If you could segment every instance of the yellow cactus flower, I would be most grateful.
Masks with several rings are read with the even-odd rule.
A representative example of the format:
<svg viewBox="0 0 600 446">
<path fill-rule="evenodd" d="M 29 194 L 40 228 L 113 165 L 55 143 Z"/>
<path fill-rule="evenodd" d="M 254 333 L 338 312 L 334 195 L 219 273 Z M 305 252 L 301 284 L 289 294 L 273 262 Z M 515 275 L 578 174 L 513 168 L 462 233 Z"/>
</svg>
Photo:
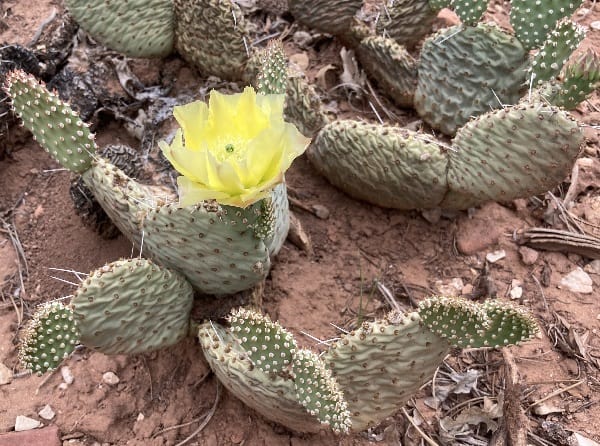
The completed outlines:
<svg viewBox="0 0 600 446">
<path fill-rule="evenodd" d="M 181 175 L 178 179 L 180 206 L 188 206 L 204 200 L 215 199 L 220 203 L 244 208 L 253 203 L 268 196 L 273 187 L 283 181 L 283 174 L 290 166 L 293 160 L 304 152 L 310 140 L 302 135 L 295 126 L 283 121 L 284 95 L 257 95 L 252 87 L 246 87 L 242 93 L 227 95 L 211 90 L 208 104 L 199 101 L 174 108 L 174 115 L 180 126 L 171 145 L 162 142 L 158 144 L 166 157 Z"/>
</svg>

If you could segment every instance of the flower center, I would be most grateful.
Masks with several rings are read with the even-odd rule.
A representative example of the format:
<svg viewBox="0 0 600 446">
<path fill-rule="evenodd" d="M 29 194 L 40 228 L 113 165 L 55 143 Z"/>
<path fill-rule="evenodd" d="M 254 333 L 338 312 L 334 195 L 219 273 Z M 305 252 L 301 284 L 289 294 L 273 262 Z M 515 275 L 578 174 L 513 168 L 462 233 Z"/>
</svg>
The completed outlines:
<svg viewBox="0 0 600 446">
<path fill-rule="evenodd" d="M 226 152 L 231 153 L 235 152 L 234 151 L 234 145 L 230 143 L 229 145 L 228 143 L 225 147 Z"/>
</svg>

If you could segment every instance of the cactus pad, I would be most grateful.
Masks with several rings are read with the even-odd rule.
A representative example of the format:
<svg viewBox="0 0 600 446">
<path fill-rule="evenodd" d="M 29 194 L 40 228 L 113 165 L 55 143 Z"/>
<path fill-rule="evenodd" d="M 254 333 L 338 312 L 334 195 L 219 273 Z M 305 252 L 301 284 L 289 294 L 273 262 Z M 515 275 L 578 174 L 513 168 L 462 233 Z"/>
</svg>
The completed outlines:
<svg viewBox="0 0 600 446">
<path fill-rule="evenodd" d="M 434 128 L 448 135 L 453 135 L 457 129 L 474 117 L 493 109 L 500 108 L 502 104 L 515 104 L 520 97 L 520 90 L 526 79 L 527 54 L 518 41 L 495 26 L 480 24 L 476 27 L 452 27 L 444 30 L 426 40 L 421 53 L 418 83 L 415 95 L 415 108 L 424 121 Z"/>
<path fill-rule="evenodd" d="M 301 350 L 295 355 L 293 364 L 294 383 L 298 399 L 311 415 L 315 416 L 323 423 L 329 425 L 335 433 L 347 433 L 351 424 L 350 415 L 347 409 L 347 404 L 331 372 L 317 354 L 308 350 Z"/>
<path fill-rule="evenodd" d="M 559 74 L 565 62 L 577 47 L 584 37 L 585 33 L 582 27 L 569 21 L 561 21 L 553 31 L 548 36 L 546 40 L 531 62 L 531 71 L 534 77 L 534 82 L 539 83 L 553 79 Z"/>
<path fill-rule="evenodd" d="M 257 93 L 268 94 L 285 94 L 287 89 L 288 69 L 288 64 L 281 41 L 271 41 L 266 48 L 259 53 L 257 57 L 259 65 L 259 71 L 256 81 Z"/>
<path fill-rule="evenodd" d="M 292 376 L 287 374 L 268 374 L 254 366 L 247 353 L 232 334 L 218 324 L 209 322 L 200 326 L 198 336 L 206 358 L 212 370 L 227 389 L 246 404 L 267 418 L 297 431 L 304 432 L 317 432 L 321 429 L 321 425 L 317 419 L 308 413 L 306 409 L 298 402 Z"/>
<path fill-rule="evenodd" d="M 357 50 L 357 57 L 364 68 L 378 83 L 381 88 L 401 107 L 412 107 L 417 80 L 417 73 L 418 63 L 402 45 L 397 44 L 394 40 L 378 36 L 371 36 L 362 40 Z"/>
<path fill-rule="evenodd" d="M 19 354 L 20 362 L 24 368 L 40 374 L 56 369 L 64 359 L 70 355 L 79 341 L 79 331 L 71 309 L 58 302 L 49 302 L 39 307 L 34 314 L 32 319 L 28 322 L 23 332 Z"/>
<path fill-rule="evenodd" d="M 461 208 L 489 200 L 501 201 L 542 193 L 553 187 L 565 178 L 578 154 L 583 140 L 583 134 L 577 123 L 565 112 L 555 107 L 537 103 L 529 104 L 525 103 L 489 113 L 470 122 L 460 129 L 452 143 L 456 150 L 451 152 L 448 174 L 448 182 L 451 192 L 442 204 L 445 208 Z"/>
<path fill-rule="evenodd" d="M 80 339 L 83 344 L 107 354 L 139 353 L 166 347 L 177 343 L 188 334 L 190 313 L 193 299 L 193 291 L 188 282 L 182 277 L 145 259 L 118 260 L 94 271 L 89 276 L 78 288 L 72 301 L 74 315 L 80 327 Z"/>
<path fill-rule="evenodd" d="M 328 118 L 322 109 L 322 103 L 319 96 L 311 84 L 299 73 L 295 73 L 288 79 L 286 103 L 284 110 L 284 114 L 286 121 L 294 124 L 300 131 L 304 135 L 310 137 L 328 123 Z"/>
<path fill-rule="evenodd" d="M 590 49 L 583 54 L 573 63 L 566 66 L 560 88 L 558 91 L 550 100 L 552 104 L 569 110 L 573 109 L 600 85 L 600 57 Z"/>
<path fill-rule="evenodd" d="M 198 68 L 204 74 L 217 76 L 227 80 L 239 80 L 243 73 L 244 66 L 248 58 L 247 50 L 248 40 L 244 17 L 239 7 L 235 2 L 218 0 L 172 0 L 175 8 L 176 22 L 176 49 L 186 61 Z"/>
<path fill-rule="evenodd" d="M 81 173 L 90 167 L 96 147 L 93 135 L 86 124 L 82 122 L 77 113 L 59 99 L 58 95 L 50 92 L 32 76 L 18 70 L 7 74 L 5 88 L 8 95 L 12 98 L 14 111 L 22 120 L 25 127 L 32 132 L 34 139 L 64 167 L 74 172 Z"/>
<path fill-rule="evenodd" d="M 374 125 L 356 121 L 335 121 L 321 130 L 309 148 L 308 155 L 315 167 L 332 183 L 352 196 L 385 207 L 408 209 L 435 207 L 441 202 L 447 190 L 446 178 L 447 158 L 442 147 L 433 142 L 429 142 L 424 135 L 396 127 Z"/>
<path fill-rule="evenodd" d="M 473 340 L 471 347 L 499 347 L 511 345 L 515 345 L 533 338 L 539 330 L 537 323 L 528 311 L 511 303 L 497 300 L 487 300 L 482 306 L 490 322 L 482 337 Z"/>
<path fill-rule="evenodd" d="M 251 310 L 241 308 L 232 312 L 228 318 L 231 333 L 239 340 L 241 346 L 247 353 L 249 358 L 256 367 L 265 373 L 280 373 L 292 363 L 292 359 L 297 347 L 293 336 L 276 322 L 272 322 L 269 317 Z"/>
<path fill-rule="evenodd" d="M 405 316 L 397 313 L 391 313 L 384 320 L 366 323 L 356 330 L 344 336 L 332 346 L 322 357 L 323 361 L 329 365 L 348 403 L 352 424 L 352 430 L 359 431 L 378 425 L 382 420 L 396 412 L 425 383 L 430 379 L 450 348 L 447 342 L 433 333 L 423 326 L 417 312 Z"/>
<path fill-rule="evenodd" d="M 325 2 L 318 0 L 309 0 L 295 1 L 293 0 L 289 2 L 289 9 L 296 20 L 309 27 L 317 29 L 322 32 L 333 34 L 345 34 L 351 26 L 354 16 L 362 6 L 363 0 L 329 0 Z"/>
<path fill-rule="evenodd" d="M 94 0 L 66 0 L 66 4 L 70 12 L 78 23 L 93 37 L 110 48 L 132 57 L 162 57 L 167 55 L 173 50 L 174 32 L 174 16 L 172 0 L 114 0 L 110 1 Z"/>
<path fill-rule="evenodd" d="M 430 32 L 432 24 L 437 14 L 427 0 L 394 0 L 393 4 L 389 5 L 383 7 L 376 25 L 376 34 L 393 39 L 398 43 L 405 46 L 410 47 L 420 41 L 424 36 Z"/>
<path fill-rule="evenodd" d="M 471 26 L 475 26 L 479 21 L 481 19 L 487 8 L 488 0 L 452 0 L 451 4 L 454 11 L 465 25 Z"/>
<path fill-rule="evenodd" d="M 540 47 L 545 40 L 547 36 L 555 27 L 558 21 L 566 17 L 570 17 L 573 13 L 581 4 L 583 0 L 539 0 L 535 1 L 527 0 L 511 0 L 510 21 L 516 36 L 526 49 L 529 50 Z"/>
</svg>

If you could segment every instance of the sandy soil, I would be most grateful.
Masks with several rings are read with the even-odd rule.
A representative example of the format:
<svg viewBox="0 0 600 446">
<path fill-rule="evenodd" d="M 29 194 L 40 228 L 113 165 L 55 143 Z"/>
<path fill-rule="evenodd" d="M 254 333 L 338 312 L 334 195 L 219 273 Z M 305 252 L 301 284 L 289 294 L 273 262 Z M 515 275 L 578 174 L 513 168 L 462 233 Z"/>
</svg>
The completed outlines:
<svg viewBox="0 0 600 446">
<path fill-rule="evenodd" d="M 386 308 L 385 300 L 372 286 L 377 280 L 407 306 L 459 278 L 464 285 L 457 293 L 467 296 L 482 283 L 505 300 L 515 279 L 522 284 L 523 296 L 517 301 L 531 308 L 540 322 L 543 334 L 525 345 L 511 348 L 521 379 L 521 405 L 527 409 L 530 444 L 538 444 L 536 436 L 552 444 L 562 444 L 549 435 L 548 421 L 600 442 L 600 382 L 599 293 L 600 275 L 591 273 L 595 294 L 578 294 L 559 287 L 560 279 L 575 268 L 586 266 L 591 260 L 572 253 L 538 251 L 535 262 L 526 265 L 512 236 L 516 230 L 543 225 L 545 207 L 527 199 L 505 204 L 490 203 L 470 211 L 444 215 L 436 221 L 428 214 L 384 209 L 350 199 L 319 176 L 304 157 L 296 161 L 287 176 L 291 196 L 302 205 L 292 207 L 312 241 L 314 252 L 310 254 L 287 242 L 277 258 L 265 287 L 264 310 L 295 333 L 301 344 L 315 347 L 315 341 L 304 333 L 326 340 L 337 335 L 332 323 L 343 326 L 353 323 L 362 300 L 369 314 L 381 314 Z M 62 389 L 60 372 L 47 377 L 23 376 L 0 388 L 0 433 L 12 430 L 16 415 L 36 416 L 44 405 L 51 404 L 65 445 L 173 445 L 195 430 L 213 403 L 217 385 L 196 342 L 190 339 L 175 347 L 145 355 L 110 357 L 82 348 L 66 362 L 74 377 L 73 384 Z M 107 241 L 81 222 L 69 197 L 70 174 L 62 170 L 28 137 L 16 142 L 9 156 L 0 162 L 0 215 L 19 237 L 25 259 L 17 259 L 6 225 L 0 232 L 0 362 L 19 372 L 16 349 L 19 329 L 38 303 L 72 294 L 74 287 L 50 276 L 69 277 L 49 268 L 73 269 L 84 273 L 133 252 L 130 243 L 122 236 Z M 359 445 L 377 441 L 384 445 L 419 444 L 420 436 L 400 412 L 372 433 L 338 438 L 326 433 L 303 435 L 291 432 L 262 418 L 225 391 L 209 424 L 189 445 Z M 482 372 L 476 391 L 449 399 L 446 406 L 434 411 L 423 403 L 433 390 L 426 385 L 409 406 L 409 412 L 421 420 L 421 428 L 434 438 L 440 433 L 439 420 L 459 412 L 452 407 L 470 398 L 476 407 L 486 395 L 494 401 L 502 395 L 506 369 L 501 352 L 463 352 L 445 365 L 461 373 L 473 368 Z M 0 41 L 26 44 L 55 7 L 60 15 L 61 2 L 49 0 L 7 0 L 0 5 Z M 174 56 L 160 62 L 132 61 L 130 67 L 148 86 L 167 73 L 176 73 L 173 94 L 196 93 L 203 80 Z M 340 65 L 338 44 L 326 38 L 318 47 L 303 51 L 309 56 L 308 75 L 312 78 L 326 64 Z M 600 194 L 599 179 L 594 174 L 576 199 L 576 214 L 600 220 L 598 202 Z M 100 117 L 96 122 L 100 143 L 124 142 L 139 147 L 139 142 L 123 131 L 123 122 Z M 367 102 L 334 95 L 339 115 L 375 119 Z M 583 124 L 600 125 L 600 99 L 597 93 L 576 111 Z M 599 163 L 600 149 L 597 131 L 588 127 L 584 156 Z M 585 26 L 600 18 L 600 6 L 585 2 L 590 14 L 576 17 Z M 485 264 L 486 253 L 502 249 L 507 256 L 495 264 Z M 600 31 L 589 31 L 584 46 L 600 48 Z M 121 380 L 113 387 L 102 382 L 102 373 L 112 370 Z M 546 415 L 530 406 L 546 396 Z M 320 218 L 311 211 L 315 206 L 327 208 L 328 218 Z M 415 118 L 386 104 L 408 122 Z M 112 93 L 126 96 L 113 78 Z M 289 44 L 290 55 L 304 52 Z M 497 20 L 506 21 L 506 15 L 496 11 Z M 492 438 L 481 428 L 481 438 Z"/>
</svg>

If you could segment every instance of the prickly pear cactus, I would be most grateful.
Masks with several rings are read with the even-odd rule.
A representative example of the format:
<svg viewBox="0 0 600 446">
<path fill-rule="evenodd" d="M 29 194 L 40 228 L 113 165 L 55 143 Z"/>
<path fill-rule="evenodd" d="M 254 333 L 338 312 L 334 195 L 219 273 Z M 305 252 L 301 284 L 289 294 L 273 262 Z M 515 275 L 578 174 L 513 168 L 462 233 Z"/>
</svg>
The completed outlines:
<svg viewBox="0 0 600 446">
<path fill-rule="evenodd" d="M 437 14 L 437 10 L 426 0 L 395 0 L 392 2 L 386 2 L 381 11 L 376 26 L 376 34 L 394 39 L 397 43 L 409 47 L 413 46 L 423 38 L 431 30 L 431 26 Z"/>
<path fill-rule="evenodd" d="M 21 337 L 21 344 L 19 354 L 20 363 L 25 369 L 30 370 L 39 374 L 56 369 L 64 359 L 69 356 L 79 342 L 80 333 L 71 309 L 58 301 L 54 301 L 45 304 L 38 308 L 23 330 Z"/>
<path fill-rule="evenodd" d="M 481 24 L 475 27 L 453 27 L 443 30 L 426 40 L 421 51 L 418 80 L 414 103 L 416 111 L 432 127 L 448 135 L 453 135 L 458 129 L 472 118 L 493 109 L 499 108 L 504 104 L 515 104 L 521 96 L 521 90 L 526 81 L 527 53 L 517 39 L 509 35 L 496 26 Z"/>
<path fill-rule="evenodd" d="M 289 9 L 295 19 L 307 26 L 317 29 L 322 32 L 334 34 L 345 34 L 349 30 L 355 15 L 362 6 L 363 0 L 329 0 L 325 2 L 318 0 L 307 0 L 297 1 L 293 0 L 289 2 Z"/>
<path fill-rule="evenodd" d="M 173 345 L 188 335 L 190 314 L 193 298 L 193 292 L 189 283 L 181 276 L 157 265 L 146 259 L 130 259 L 113 262 L 91 273 L 76 291 L 71 303 L 74 316 L 80 328 L 80 339 L 83 344 L 106 354 L 129 354 L 149 351 Z"/>
<path fill-rule="evenodd" d="M 172 0 L 125 0 L 101 1 L 79 0 L 66 0 L 66 5 L 69 11 L 80 25 L 95 38 L 108 47 L 133 57 L 163 57 L 172 52 L 174 45 L 174 24 L 175 20 Z"/>
<path fill-rule="evenodd" d="M 560 85 L 556 88 L 556 92 L 550 94 L 547 98 L 552 104 L 569 110 L 573 109 L 600 85 L 600 57 L 590 49 L 580 56 L 574 63 L 567 65 L 564 71 Z"/>
<path fill-rule="evenodd" d="M 59 99 L 58 95 L 50 92 L 32 76 L 26 74 L 22 71 L 17 70 L 6 74 L 5 88 L 13 103 L 13 110 L 33 134 L 34 139 L 61 164 L 74 172 L 81 173 L 88 169 L 92 162 L 92 157 L 97 147 L 93 135 L 86 124 L 82 122 L 77 113 Z"/>
</svg>

